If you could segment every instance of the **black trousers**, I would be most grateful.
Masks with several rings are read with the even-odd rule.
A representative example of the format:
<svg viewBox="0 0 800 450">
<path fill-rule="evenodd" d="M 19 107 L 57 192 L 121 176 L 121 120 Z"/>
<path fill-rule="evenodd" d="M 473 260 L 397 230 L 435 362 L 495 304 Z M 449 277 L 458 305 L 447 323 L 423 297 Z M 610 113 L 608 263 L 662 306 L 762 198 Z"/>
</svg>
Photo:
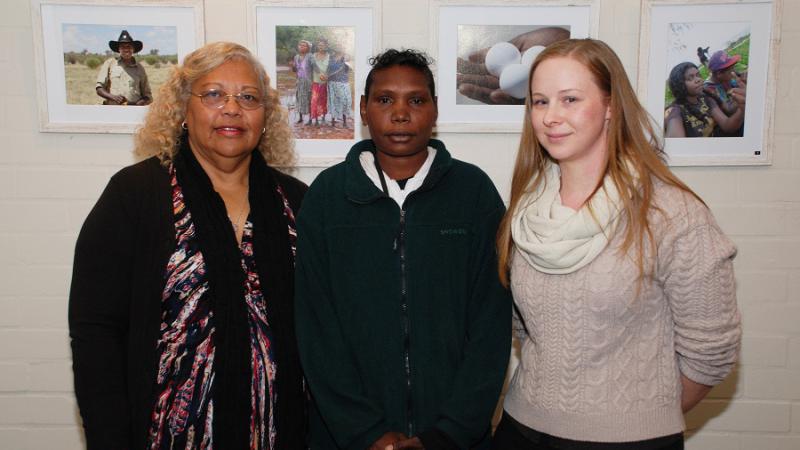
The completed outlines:
<svg viewBox="0 0 800 450">
<path fill-rule="evenodd" d="M 619 443 L 610 443 L 575 441 L 557 437 L 536 431 L 521 424 L 505 412 L 495 432 L 491 446 L 492 450 L 684 450 L 684 441 L 682 433 L 643 441 Z"/>
</svg>

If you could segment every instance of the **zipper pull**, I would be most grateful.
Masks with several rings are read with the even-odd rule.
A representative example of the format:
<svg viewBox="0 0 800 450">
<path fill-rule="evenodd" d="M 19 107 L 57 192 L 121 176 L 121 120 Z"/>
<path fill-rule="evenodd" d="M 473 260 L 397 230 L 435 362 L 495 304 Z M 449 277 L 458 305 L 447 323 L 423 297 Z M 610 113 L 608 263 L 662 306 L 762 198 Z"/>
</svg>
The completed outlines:
<svg viewBox="0 0 800 450">
<path fill-rule="evenodd" d="M 398 241 L 400 238 L 402 232 L 402 228 L 404 224 L 405 218 L 405 212 L 406 212 L 401 206 L 400 213 L 400 227 L 398 230 L 397 234 L 394 239 L 393 246 L 393 251 L 397 251 L 398 247 Z"/>
</svg>

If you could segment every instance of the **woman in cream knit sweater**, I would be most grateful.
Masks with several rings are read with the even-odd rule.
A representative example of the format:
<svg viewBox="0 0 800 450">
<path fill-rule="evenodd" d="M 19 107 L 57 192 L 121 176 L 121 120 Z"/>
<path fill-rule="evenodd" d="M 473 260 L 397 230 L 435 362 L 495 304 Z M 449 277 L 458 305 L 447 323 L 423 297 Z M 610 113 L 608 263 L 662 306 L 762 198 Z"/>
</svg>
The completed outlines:
<svg viewBox="0 0 800 450">
<path fill-rule="evenodd" d="M 646 450 L 683 448 L 683 415 L 729 374 L 737 357 L 740 340 L 740 319 L 736 304 L 732 261 L 737 249 L 719 228 L 703 201 L 675 176 L 662 161 L 663 151 L 652 138 L 656 135 L 614 52 L 600 40 L 564 40 L 547 47 L 532 65 L 524 126 L 513 177 L 510 206 L 498 234 L 500 276 L 510 285 L 516 302 L 515 322 L 522 345 L 521 360 L 504 403 L 504 414 L 495 436 L 494 449 L 583 449 Z"/>
</svg>

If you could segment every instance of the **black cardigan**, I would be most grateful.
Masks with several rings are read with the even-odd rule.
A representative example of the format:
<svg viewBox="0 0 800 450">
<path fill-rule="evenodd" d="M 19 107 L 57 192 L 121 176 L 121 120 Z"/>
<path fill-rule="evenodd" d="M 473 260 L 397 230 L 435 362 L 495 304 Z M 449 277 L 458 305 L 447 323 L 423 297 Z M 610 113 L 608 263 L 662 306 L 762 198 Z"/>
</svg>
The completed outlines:
<svg viewBox="0 0 800 450">
<path fill-rule="evenodd" d="M 161 304 L 165 267 L 176 245 L 169 174 L 155 157 L 123 169 L 114 175 L 84 223 L 77 240 L 69 304 L 69 325 L 73 358 L 75 390 L 89 450 L 144 449 L 154 402 L 157 364 L 156 344 L 160 336 Z M 305 402 L 302 379 L 294 334 L 293 304 L 275 305 L 275 316 L 269 319 L 291 325 L 284 334 L 272 336 L 276 345 L 289 350 L 290 362 L 280 368 L 281 376 L 288 381 L 279 392 L 277 408 L 281 417 L 277 447 L 281 449 L 305 449 Z M 307 186 L 296 179 L 270 168 L 296 215 Z"/>
</svg>

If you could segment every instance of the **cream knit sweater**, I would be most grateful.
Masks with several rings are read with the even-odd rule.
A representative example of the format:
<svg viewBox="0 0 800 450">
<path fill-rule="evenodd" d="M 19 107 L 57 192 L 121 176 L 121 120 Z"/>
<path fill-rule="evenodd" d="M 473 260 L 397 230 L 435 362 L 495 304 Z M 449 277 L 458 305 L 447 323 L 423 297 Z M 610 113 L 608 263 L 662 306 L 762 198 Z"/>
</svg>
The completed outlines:
<svg viewBox="0 0 800 450">
<path fill-rule="evenodd" d="M 524 327 L 521 334 L 521 360 L 504 401 L 504 409 L 519 422 L 538 431 L 573 440 L 608 442 L 623 442 L 648 439 L 680 432 L 684 427 L 680 404 L 681 390 L 680 373 L 701 384 L 714 385 L 722 381 L 732 368 L 737 358 L 741 332 L 732 262 L 737 250 L 730 240 L 724 236 L 707 208 L 690 195 L 676 188 L 656 182 L 655 207 L 650 216 L 656 247 L 656 256 L 647 251 L 646 258 L 655 259 L 655 276 L 642 281 L 640 295 L 636 298 L 638 269 L 631 257 L 622 257 L 618 250 L 624 233 L 617 232 L 607 247 L 588 265 L 570 274 L 550 275 L 537 271 L 517 254 L 512 257 L 511 287 Z"/>
</svg>

